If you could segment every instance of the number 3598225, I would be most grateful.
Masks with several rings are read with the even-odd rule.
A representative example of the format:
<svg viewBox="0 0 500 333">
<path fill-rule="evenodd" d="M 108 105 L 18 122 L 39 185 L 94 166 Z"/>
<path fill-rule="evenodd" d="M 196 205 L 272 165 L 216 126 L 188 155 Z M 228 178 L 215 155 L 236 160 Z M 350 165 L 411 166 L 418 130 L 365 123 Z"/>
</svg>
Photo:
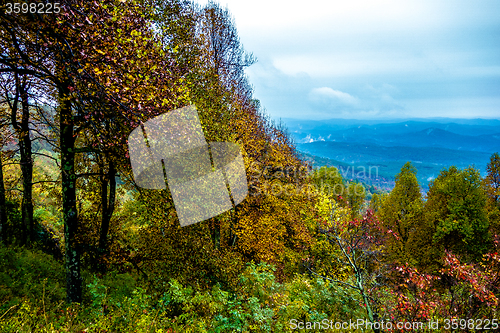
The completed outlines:
<svg viewBox="0 0 500 333">
<path fill-rule="evenodd" d="M 60 3 L 57 2 L 53 3 L 23 2 L 10 2 L 6 4 L 5 14 L 33 13 L 42 14 L 56 14 L 61 12 Z"/>
</svg>

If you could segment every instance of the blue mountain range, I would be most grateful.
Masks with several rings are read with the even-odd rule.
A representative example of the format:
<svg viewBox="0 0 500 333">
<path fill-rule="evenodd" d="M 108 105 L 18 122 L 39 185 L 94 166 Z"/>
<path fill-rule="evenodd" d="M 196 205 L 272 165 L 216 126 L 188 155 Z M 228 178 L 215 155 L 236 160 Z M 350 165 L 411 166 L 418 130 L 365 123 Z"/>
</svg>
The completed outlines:
<svg viewBox="0 0 500 333">
<path fill-rule="evenodd" d="M 362 167 L 377 166 L 382 178 L 393 179 L 404 163 L 410 161 L 417 167 L 419 180 L 424 190 L 428 188 L 429 182 L 436 177 L 442 169 L 454 165 L 462 168 L 473 166 L 480 170 L 482 175 L 486 175 L 486 166 L 492 153 L 500 152 L 500 119 L 469 119 L 431 118 L 423 119 L 353 120 L 349 119 L 310 120 L 282 119 L 289 132 L 297 144 L 298 150 L 304 153 L 318 165 L 322 164 L 337 165 L 341 167 Z"/>
</svg>

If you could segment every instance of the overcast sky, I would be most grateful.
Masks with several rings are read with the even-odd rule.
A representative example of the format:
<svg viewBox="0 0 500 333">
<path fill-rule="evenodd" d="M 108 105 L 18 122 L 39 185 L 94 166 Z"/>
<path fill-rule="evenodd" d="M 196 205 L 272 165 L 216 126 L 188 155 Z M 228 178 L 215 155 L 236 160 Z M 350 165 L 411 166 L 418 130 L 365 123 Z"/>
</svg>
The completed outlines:
<svg viewBox="0 0 500 333">
<path fill-rule="evenodd" d="M 247 70 L 255 95 L 272 117 L 317 119 L 334 118 L 384 118 L 423 117 L 500 118 L 500 0 L 380 0 L 314 0 L 302 1 L 260 0 L 219 0 L 220 4 L 228 7 L 234 17 L 241 41 L 245 49 L 255 55 L 259 61 Z M 207 1 L 197 0 L 201 5 Z"/>
</svg>

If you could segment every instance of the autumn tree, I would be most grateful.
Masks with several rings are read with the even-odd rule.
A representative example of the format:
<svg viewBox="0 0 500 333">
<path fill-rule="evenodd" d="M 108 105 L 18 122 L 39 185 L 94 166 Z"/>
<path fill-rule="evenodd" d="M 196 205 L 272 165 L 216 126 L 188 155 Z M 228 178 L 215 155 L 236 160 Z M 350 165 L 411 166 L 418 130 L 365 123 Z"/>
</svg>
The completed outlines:
<svg viewBox="0 0 500 333">
<path fill-rule="evenodd" d="M 35 14 L 17 15 L 12 15 L 2 12 L 1 21 L 2 30 L 1 35 L 3 45 L 14 52 L 2 54 L 1 62 L 2 66 L 2 72 L 12 72 L 17 78 L 21 75 L 29 75 L 48 79 L 59 87 L 59 96 L 62 101 L 61 114 L 61 139 L 63 170 L 63 189 L 65 194 L 63 200 L 63 208 L 65 215 L 65 223 L 67 231 L 71 231 L 76 224 L 76 207 L 73 199 L 75 187 L 72 173 L 71 175 L 72 165 L 68 163 L 68 155 L 74 154 L 72 144 L 66 144 L 67 141 L 73 142 L 73 133 L 72 128 L 65 125 L 72 122 L 70 105 L 65 95 L 69 91 L 68 74 L 63 70 L 56 74 L 52 67 L 58 60 L 51 56 L 48 47 L 44 48 L 37 42 L 44 39 L 47 46 L 49 32 L 54 32 L 54 16 L 43 17 Z M 78 263 L 76 252 L 72 247 L 71 232 L 66 234 L 66 253 L 68 265 L 68 299 L 79 301 L 80 288 Z M 65 68 L 64 61 L 59 60 L 59 65 Z M 16 88 L 16 96 L 19 96 L 19 90 Z M 50 40 L 51 44 L 58 41 Z M 67 45 L 61 45 L 64 50 Z M 70 191 L 73 195 L 66 195 Z M 13 105 L 18 105 L 16 100 Z M 43 31 L 49 25 L 49 29 Z"/>
<path fill-rule="evenodd" d="M 366 190 L 362 183 L 356 182 L 345 182 L 337 168 L 322 166 L 312 172 L 311 177 L 314 185 L 317 191 L 340 203 L 344 206 L 349 206 L 351 214 L 353 219 L 361 216 L 361 211 L 364 205 L 366 194 Z"/>
<path fill-rule="evenodd" d="M 160 191 L 140 189 L 137 204 L 142 212 L 146 206 L 148 224 L 138 234 L 140 253 L 146 257 L 145 264 L 150 270 L 181 279 L 192 279 L 191 272 L 195 266 L 201 282 L 210 279 L 224 283 L 236 283 L 236 272 L 246 260 L 275 262 L 281 275 L 297 263 L 300 251 L 307 247 L 310 238 L 302 220 L 307 210 L 307 196 L 299 191 L 307 173 L 297 174 L 302 165 L 286 132 L 264 115 L 258 101 L 253 98 L 251 88 L 245 77 L 244 68 L 252 63 L 240 44 L 234 23 L 228 11 L 213 3 L 196 11 L 195 41 L 187 41 L 183 38 L 174 38 L 175 43 L 169 48 L 174 51 L 174 58 L 181 57 L 183 62 L 192 61 L 192 69 L 184 76 L 188 82 L 190 99 L 197 108 L 204 133 L 207 141 L 229 141 L 240 145 L 249 180 L 249 195 L 244 201 L 229 211 L 205 221 L 183 228 L 179 227 L 168 189 Z M 161 23 L 166 34 L 171 28 L 170 17 L 157 12 L 157 17 L 169 20 Z M 186 36 L 191 34 L 190 25 L 181 23 L 180 28 Z M 182 15 L 175 14 L 173 20 L 181 20 Z M 177 262 L 184 262 L 182 266 L 171 267 Z M 185 51 L 194 48 L 193 54 Z M 152 249 L 149 244 L 157 245 Z M 255 171 L 258 175 L 251 175 Z"/>
<path fill-rule="evenodd" d="M 88 3 L 77 1 L 62 1 L 60 15 L 41 15 L 34 13 L 13 16 L 2 12 L 2 44 L 10 47 L 15 52 L 3 56 L 0 62 L 3 66 L 2 71 L 37 77 L 52 87 L 56 93 L 47 93 L 45 97 L 55 102 L 58 122 L 59 146 L 62 171 L 61 184 L 63 192 L 62 201 L 65 228 L 66 262 L 68 278 L 68 301 L 80 301 L 81 296 L 79 258 L 77 239 L 78 227 L 77 194 L 77 171 L 74 164 L 79 154 L 96 153 L 100 151 L 116 151 L 125 152 L 127 132 L 149 118 L 179 105 L 179 83 L 171 78 L 168 68 L 172 66 L 162 52 L 163 45 L 155 39 L 149 23 L 145 19 L 145 8 L 135 3 L 128 4 L 118 1 L 103 1 Z M 107 130 L 106 119 L 114 119 Z M 82 140 L 84 132 L 91 141 Z M 104 216 L 106 222 L 110 210 Z"/>
<path fill-rule="evenodd" d="M 359 182 L 349 182 L 346 188 L 346 193 L 345 193 L 347 201 L 351 210 L 351 215 L 352 219 L 359 218 L 361 215 L 361 211 L 363 207 L 366 194 L 366 190 L 364 186 Z"/>
<path fill-rule="evenodd" d="M 251 53 L 245 52 L 240 42 L 234 21 L 228 9 L 222 7 L 216 3 L 211 1 L 200 11 L 199 31 L 198 36 L 203 50 L 200 54 L 201 65 L 203 69 L 203 74 L 206 80 L 210 80 L 214 79 L 219 88 L 234 95 L 243 94 L 248 94 L 248 86 L 244 72 L 244 68 L 253 64 L 256 60 Z"/>
<path fill-rule="evenodd" d="M 253 197 L 232 210 L 210 220 L 185 228 L 179 226 L 169 190 L 144 190 L 135 186 L 128 159 L 127 140 L 129 132 L 155 116 L 192 103 L 197 107 L 207 140 L 236 142 L 241 147 L 246 168 L 255 162 L 275 170 L 298 169 L 302 164 L 286 131 L 264 115 L 258 101 L 254 99 L 243 69 L 254 61 L 240 46 L 233 20 L 227 11 L 212 3 L 198 11 L 187 2 L 146 0 L 137 2 L 109 1 L 84 2 L 67 0 L 62 2 L 60 16 L 42 16 L 30 13 L 14 17 L 2 16 L 1 44 L 12 46 L 13 53 L 1 59 L 2 71 L 35 77 L 51 88 L 40 92 L 54 107 L 59 143 L 57 149 L 61 162 L 62 209 L 65 232 L 68 301 L 81 301 L 80 257 L 83 244 L 89 243 L 102 249 L 107 247 L 107 233 L 112 224 L 115 184 L 115 176 L 119 175 L 136 200 L 134 204 L 146 222 L 130 245 L 144 261 L 168 276 L 182 275 L 188 279 L 194 269 L 207 279 L 234 277 L 243 260 L 266 260 L 283 264 L 287 256 L 297 258 L 297 254 L 308 242 L 306 227 L 301 223 L 308 202 L 302 194 Z M 82 224 L 88 217 L 95 224 L 96 216 L 100 216 L 100 230 L 89 237 Z M 94 187 L 98 195 L 92 198 L 97 204 L 90 208 L 79 209 L 79 204 Z M 285 177 L 285 184 L 299 183 L 307 177 Z M 291 208 L 301 206 L 301 213 Z M 275 232 L 265 232 L 270 225 Z M 260 179 L 258 186 L 266 184 Z"/>
<path fill-rule="evenodd" d="M 381 260 L 383 256 L 382 248 L 384 239 L 384 231 L 376 216 L 369 209 L 361 219 L 352 219 L 348 208 L 342 208 L 335 202 L 331 200 L 330 217 L 326 220 L 319 221 L 318 226 L 319 234 L 327 240 L 336 251 L 335 259 L 340 267 L 344 268 L 349 273 L 345 274 L 339 274 L 328 269 L 324 270 L 311 258 L 307 258 L 303 263 L 309 272 L 355 293 L 354 299 L 365 308 L 367 320 L 371 322 L 378 321 L 379 315 L 380 300 L 376 297 L 376 291 L 384 279 L 385 266 Z"/>
<path fill-rule="evenodd" d="M 460 257 L 448 251 L 444 252 L 442 268 L 434 274 L 425 273 L 408 265 L 395 266 L 395 271 L 401 276 L 400 283 L 391 287 L 385 306 L 385 311 L 394 321 L 425 322 L 432 319 L 456 317 L 460 318 L 465 317 L 473 319 L 485 318 L 489 317 L 493 318 L 497 315 L 499 300 L 499 287 L 500 278 L 499 271 L 500 258 L 498 254 L 499 245 L 499 239 L 495 238 L 493 251 L 484 255 L 481 264 L 467 263 Z M 460 329 L 467 329 L 466 323 L 460 322 Z"/>
<path fill-rule="evenodd" d="M 340 201 L 344 201 L 343 197 L 345 197 L 345 188 L 344 181 L 340 173 L 337 168 L 333 167 L 323 166 L 319 168 L 314 170 L 311 175 L 314 184 L 319 192 L 326 195 L 330 198 Z"/>
</svg>

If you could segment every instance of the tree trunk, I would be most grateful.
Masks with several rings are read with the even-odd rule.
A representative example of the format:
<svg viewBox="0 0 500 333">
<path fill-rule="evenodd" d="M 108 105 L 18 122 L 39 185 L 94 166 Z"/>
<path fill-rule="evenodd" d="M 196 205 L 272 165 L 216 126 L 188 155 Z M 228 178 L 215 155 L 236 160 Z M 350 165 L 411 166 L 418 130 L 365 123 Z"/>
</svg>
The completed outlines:
<svg viewBox="0 0 500 333">
<path fill-rule="evenodd" d="M 363 299 L 363 301 L 365 305 L 368 318 L 369 321 L 373 324 L 378 321 L 378 317 L 377 313 L 374 313 L 372 307 L 371 309 L 370 300 L 364 288 L 363 283 L 363 278 L 361 272 L 358 268 L 354 267 L 355 271 L 355 275 L 358 289 Z M 375 333 L 379 333 L 381 330 L 377 328 L 373 328 L 373 329 Z"/>
<path fill-rule="evenodd" d="M 101 199 L 102 203 L 102 221 L 100 237 L 99 242 L 99 248 L 101 252 L 105 252 L 107 249 L 107 237 L 109 230 L 110 221 L 114 211 L 115 206 L 116 194 L 116 170 L 112 161 L 109 161 L 109 168 L 107 177 L 103 176 L 102 181 L 101 193 L 102 193 Z M 108 181 L 109 183 L 109 198 L 107 197 L 107 193 Z"/>
<path fill-rule="evenodd" d="M 67 302 L 81 302 L 82 291 L 80 269 L 80 255 L 76 240 L 78 225 L 78 219 L 76 203 L 76 176 L 74 167 L 75 165 L 75 152 L 74 125 L 71 108 L 71 103 L 68 98 L 69 90 L 65 87 L 61 87 L 59 91 L 60 105 L 60 142 L 62 177 L 62 199 L 64 226 L 65 246 L 66 282 L 67 292 Z"/>
<path fill-rule="evenodd" d="M 104 157 L 100 164 L 100 168 L 101 192 L 101 226 L 99 242 L 98 247 L 98 255 L 101 255 L 105 250 L 106 244 L 105 246 L 106 241 L 107 231 L 109 227 L 109 224 L 107 220 L 108 202 L 108 181 L 106 175 L 104 174 L 105 170 L 105 163 Z"/>
<path fill-rule="evenodd" d="M 20 86 L 20 95 L 22 103 L 22 115 L 20 127 L 19 143 L 20 149 L 20 159 L 23 182 L 22 216 L 23 232 L 22 241 L 23 245 L 29 245 L 35 241 L 35 229 L 33 215 L 32 186 L 33 169 L 32 148 L 32 144 L 30 136 L 29 121 L 29 113 L 28 94 L 26 90 L 26 80 Z"/>
<path fill-rule="evenodd" d="M 32 175 L 33 171 L 32 150 L 29 125 L 29 110 L 27 86 L 27 80 L 24 76 L 21 81 L 16 73 L 15 77 L 16 83 L 16 94 L 11 107 L 11 117 L 12 125 L 16 131 L 18 137 L 20 152 L 20 164 L 23 181 L 22 216 L 21 222 L 22 228 L 20 244 L 24 245 L 29 245 L 34 239 L 33 203 L 32 200 Z M 19 97 L 21 98 L 22 108 L 21 122 L 17 123 L 17 116 Z"/>
<path fill-rule="evenodd" d="M 7 220 L 6 203 L 5 188 L 3 174 L 3 170 L 2 155 L 0 151 L 0 242 L 5 242 L 6 240 L 6 232 Z"/>
</svg>

